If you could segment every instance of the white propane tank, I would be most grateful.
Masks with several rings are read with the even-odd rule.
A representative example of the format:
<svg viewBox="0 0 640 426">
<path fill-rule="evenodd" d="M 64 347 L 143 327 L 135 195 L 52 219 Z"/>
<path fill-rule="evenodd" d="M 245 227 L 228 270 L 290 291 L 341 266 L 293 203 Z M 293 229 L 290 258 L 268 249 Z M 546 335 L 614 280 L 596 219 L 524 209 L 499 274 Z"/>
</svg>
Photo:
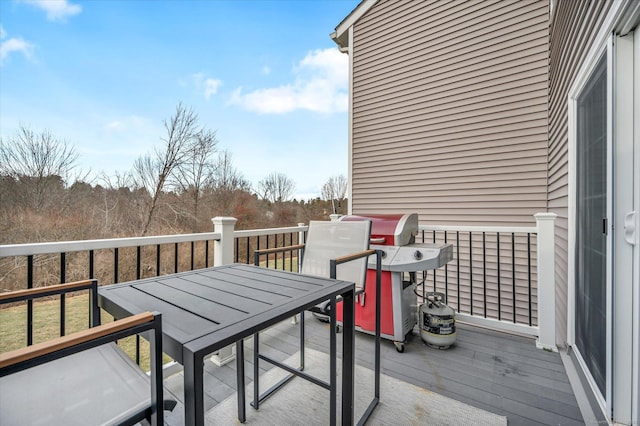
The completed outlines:
<svg viewBox="0 0 640 426">
<path fill-rule="evenodd" d="M 425 294 L 425 303 L 421 305 L 419 310 L 420 320 L 420 334 L 423 341 L 429 345 L 441 349 L 445 349 L 454 344 L 456 339 L 455 318 L 455 310 L 444 303 L 445 295 L 439 292 L 429 292 Z"/>
</svg>

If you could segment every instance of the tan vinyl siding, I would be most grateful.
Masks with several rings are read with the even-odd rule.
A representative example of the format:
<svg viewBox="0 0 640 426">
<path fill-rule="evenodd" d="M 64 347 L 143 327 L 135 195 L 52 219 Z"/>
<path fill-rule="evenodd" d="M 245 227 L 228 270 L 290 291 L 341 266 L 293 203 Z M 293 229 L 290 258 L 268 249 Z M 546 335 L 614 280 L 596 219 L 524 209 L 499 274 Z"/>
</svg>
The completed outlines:
<svg viewBox="0 0 640 426">
<path fill-rule="evenodd" d="M 534 225 L 533 213 L 546 210 L 547 190 L 547 118 L 548 4 L 546 0 L 535 1 L 475 0 L 463 2 L 380 0 L 355 23 L 353 33 L 352 177 L 352 212 L 356 214 L 395 212 L 419 212 L 421 223 L 447 225 Z"/>
<path fill-rule="evenodd" d="M 352 49 L 353 69 L 351 200 L 353 214 L 397 212 L 420 214 L 420 223 L 443 225 L 535 225 L 533 214 L 546 210 L 547 191 L 548 59 L 548 4 L 546 0 L 534 1 L 501 0 L 435 1 L 380 0 L 354 24 Z M 450 265 L 437 271 L 436 288 L 444 291 L 446 277 L 451 304 L 460 312 L 510 320 L 514 317 L 513 292 L 515 287 L 515 322 L 537 325 L 535 259 L 530 273 L 526 237 L 518 236 L 513 252 L 509 235 L 501 235 L 501 255 L 498 261 L 495 234 L 486 236 L 486 257 L 483 264 L 482 233 L 473 235 L 469 254 L 469 236 L 467 232 L 455 246 L 456 258 Z M 529 285 L 532 293 L 533 313 L 529 319 Z M 531 243 L 535 254 L 535 234 Z M 512 282 L 514 265 L 516 285 Z"/>
<path fill-rule="evenodd" d="M 611 1 L 558 1 L 550 30 L 549 55 L 549 155 L 548 176 L 549 182 L 548 209 L 558 215 L 556 222 L 556 307 L 557 341 L 562 345 L 566 340 L 568 278 L 568 254 L 568 108 L 567 103 L 569 90 L 576 78 L 577 73 L 612 3 Z"/>
</svg>

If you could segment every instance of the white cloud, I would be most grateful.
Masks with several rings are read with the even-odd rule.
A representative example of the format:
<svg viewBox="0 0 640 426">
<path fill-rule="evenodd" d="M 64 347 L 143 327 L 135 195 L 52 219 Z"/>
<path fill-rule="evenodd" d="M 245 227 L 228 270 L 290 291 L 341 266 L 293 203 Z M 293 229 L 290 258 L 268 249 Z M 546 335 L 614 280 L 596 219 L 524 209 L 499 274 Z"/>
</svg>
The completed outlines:
<svg viewBox="0 0 640 426">
<path fill-rule="evenodd" d="M 205 97 L 208 101 L 209 100 L 211 96 L 217 93 L 218 87 L 222 84 L 221 80 L 209 78 L 207 78 L 204 83 L 205 89 Z"/>
<path fill-rule="evenodd" d="M 219 86 L 222 85 L 222 80 L 206 77 L 204 73 L 196 73 L 191 75 L 191 81 L 196 90 L 203 92 L 205 99 L 208 100 L 217 93 Z M 183 81 L 179 84 L 183 85 Z"/>
<path fill-rule="evenodd" d="M 34 45 L 28 42 L 21 38 L 6 38 L 7 34 L 3 27 L 0 26 L 0 40 L 2 40 L 0 43 L 0 65 L 1 67 L 5 60 L 12 52 L 22 53 L 26 58 L 31 58 L 34 47 Z"/>
<path fill-rule="evenodd" d="M 47 19 L 51 21 L 64 21 L 69 17 L 79 14 L 82 10 L 82 6 L 78 4 L 73 4 L 66 0 L 22 0 L 22 1 L 46 12 Z"/>
<path fill-rule="evenodd" d="M 117 120 L 107 123 L 104 127 L 104 130 L 107 132 L 116 131 L 122 128 L 123 127 L 123 123 L 121 121 Z"/>
<path fill-rule="evenodd" d="M 273 88 L 258 89 L 244 94 L 242 87 L 235 89 L 229 103 L 238 105 L 250 111 L 266 114 L 283 114 L 300 109 L 324 113 L 343 112 L 347 110 L 348 98 L 348 56 L 340 53 L 337 47 L 309 52 L 306 56 L 293 70 L 295 77 L 294 82 Z"/>
</svg>

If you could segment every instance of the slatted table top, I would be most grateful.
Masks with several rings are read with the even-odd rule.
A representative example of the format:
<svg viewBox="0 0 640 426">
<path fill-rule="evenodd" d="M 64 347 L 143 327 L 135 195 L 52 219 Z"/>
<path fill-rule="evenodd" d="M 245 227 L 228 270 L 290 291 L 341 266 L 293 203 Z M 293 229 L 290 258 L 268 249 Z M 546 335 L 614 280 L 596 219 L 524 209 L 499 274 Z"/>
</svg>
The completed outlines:
<svg viewBox="0 0 640 426">
<path fill-rule="evenodd" d="M 175 360 L 182 363 L 182 353 L 184 349 L 193 352 L 204 351 L 213 352 L 329 298 L 341 294 L 355 287 L 349 282 L 257 267 L 243 264 L 233 264 L 144 279 L 99 288 L 99 303 L 106 310 L 118 318 L 146 311 L 158 311 L 162 313 L 163 349 Z"/>
</svg>

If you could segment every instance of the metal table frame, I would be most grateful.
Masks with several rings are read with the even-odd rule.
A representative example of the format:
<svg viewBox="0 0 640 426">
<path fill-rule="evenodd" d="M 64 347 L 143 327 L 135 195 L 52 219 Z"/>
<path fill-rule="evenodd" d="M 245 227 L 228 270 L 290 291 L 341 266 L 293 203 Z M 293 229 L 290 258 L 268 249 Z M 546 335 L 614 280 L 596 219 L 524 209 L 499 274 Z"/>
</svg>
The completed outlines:
<svg viewBox="0 0 640 426">
<path fill-rule="evenodd" d="M 244 345 L 241 340 L 329 299 L 335 304 L 336 298 L 341 298 L 343 303 L 342 414 L 342 425 L 352 425 L 354 421 L 354 385 L 355 311 L 354 307 L 355 289 L 354 283 L 332 279 L 315 277 L 239 264 L 234 264 L 162 276 L 103 287 L 99 291 L 99 304 L 116 318 L 120 318 L 148 310 L 155 310 L 163 313 L 163 348 L 166 353 L 184 366 L 184 385 L 185 425 L 204 425 L 204 394 L 203 363 L 206 356 L 235 342 L 237 351 L 238 420 L 245 421 Z M 223 294 L 235 300 L 237 306 L 225 305 L 223 310 L 215 301 L 201 298 L 196 292 Z M 250 290 L 272 294 L 274 303 L 243 301 L 240 295 Z M 335 374 L 332 373 L 331 404 L 334 408 L 331 421 L 335 425 L 335 409 L 337 389 Z M 166 300 L 181 292 L 192 302 L 182 304 L 180 300 Z M 331 369 L 335 372 L 336 352 L 334 344 L 331 355 Z M 314 288 L 305 292 L 293 285 L 294 281 Z M 188 334 L 179 328 L 189 327 L 184 320 L 200 327 L 190 326 Z M 272 293 L 275 286 L 280 293 Z"/>
</svg>

